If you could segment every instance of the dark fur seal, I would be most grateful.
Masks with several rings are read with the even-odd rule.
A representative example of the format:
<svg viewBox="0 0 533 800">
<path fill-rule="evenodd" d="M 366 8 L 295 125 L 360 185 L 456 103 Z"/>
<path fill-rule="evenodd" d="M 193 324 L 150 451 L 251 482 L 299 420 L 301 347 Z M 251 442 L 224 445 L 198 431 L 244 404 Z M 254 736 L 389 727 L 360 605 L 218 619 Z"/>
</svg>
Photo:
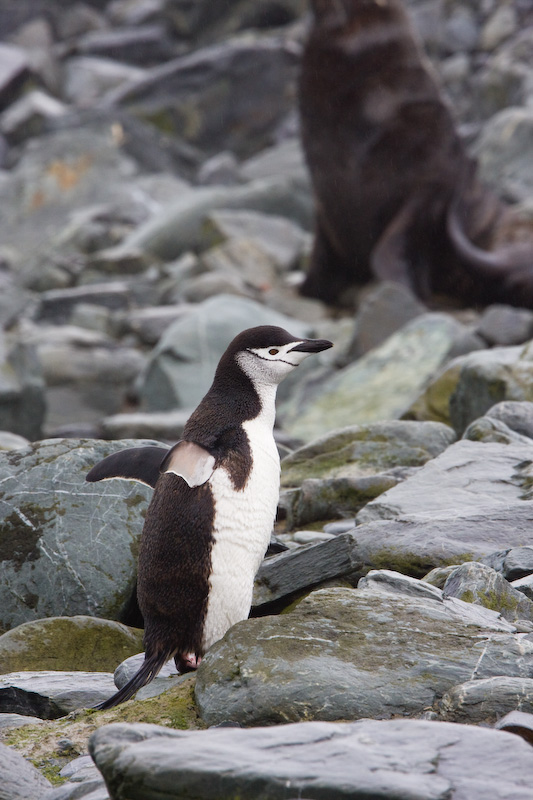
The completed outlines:
<svg viewBox="0 0 533 800">
<path fill-rule="evenodd" d="M 533 243 L 487 253 L 494 229 L 506 214 L 505 208 L 477 178 L 475 164 L 468 156 L 425 57 L 399 0 L 311 0 L 314 20 L 303 54 L 300 83 L 301 135 L 316 197 L 316 231 L 310 266 L 301 293 L 332 303 L 342 303 L 346 290 L 377 278 L 404 283 L 426 302 L 443 295 L 465 304 L 485 304 L 497 301 L 533 307 Z"/>
</svg>

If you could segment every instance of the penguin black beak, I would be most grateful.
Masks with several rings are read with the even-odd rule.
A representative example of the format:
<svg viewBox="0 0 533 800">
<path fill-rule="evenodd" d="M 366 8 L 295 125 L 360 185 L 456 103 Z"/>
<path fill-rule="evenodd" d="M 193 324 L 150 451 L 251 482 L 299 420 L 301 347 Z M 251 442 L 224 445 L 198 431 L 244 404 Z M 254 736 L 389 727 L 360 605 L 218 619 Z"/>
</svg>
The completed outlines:
<svg viewBox="0 0 533 800">
<path fill-rule="evenodd" d="M 289 352 L 296 352 L 317 353 L 332 347 L 333 343 L 328 340 L 322 339 L 306 339 L 292 348 Z"/>
</svg>

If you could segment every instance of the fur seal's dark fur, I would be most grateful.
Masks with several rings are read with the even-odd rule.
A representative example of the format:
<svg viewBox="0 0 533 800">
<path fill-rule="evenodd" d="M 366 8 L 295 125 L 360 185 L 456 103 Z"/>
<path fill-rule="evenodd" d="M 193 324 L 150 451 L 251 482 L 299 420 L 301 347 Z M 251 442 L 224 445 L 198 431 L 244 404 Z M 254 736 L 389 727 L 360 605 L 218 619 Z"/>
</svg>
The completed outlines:
<svg viewBox="0 0 533 800">
<path fill-rule="evenodd" d="M 502 204 L 476 179 L 475 164 L 467 155 L 450 112 L 439 91 L 428 63 L 418 44 L 400 0 L 310 0 L 315 19 L 303 54 L 300 83 L 301 136 L 313 183 L 316 201 L 316 232 L 310 267 L 301 293 L 339 304 L 346 290 L 377 278 L 402 282 L 427 301 L 444 294 L 466 304 L 500 301 L 533 306 L 533 245 L 514 246 L 494 253 L 486 253 L 495 226 L 506 212 Z"/>
</svg>

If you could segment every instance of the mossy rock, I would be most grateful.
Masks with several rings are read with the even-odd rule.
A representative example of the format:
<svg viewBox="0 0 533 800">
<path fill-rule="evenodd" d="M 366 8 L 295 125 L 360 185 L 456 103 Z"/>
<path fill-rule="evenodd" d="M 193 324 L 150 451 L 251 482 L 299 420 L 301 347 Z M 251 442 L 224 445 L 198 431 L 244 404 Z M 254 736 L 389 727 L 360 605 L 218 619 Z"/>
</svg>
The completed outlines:
<svg viewBox="0 0 533 800">
<path fill-rule="evenodd" d="M 300 486 L 303 480 L 311 478 L 356 478 L 370 475 L 399 466 L 420 466 L 438 455 L 455 441 L 456 435 L 451 428 L 441 423 L 391 420 L 363 425 L 352 425 L 329 433 L 302 447 L 282 460 L 282 483 L 283 487 Z"/>
<path fill-rule="evenodd" d="M 206 726 L 200 721 L 194 697 L 195 675 L 191 675 L 178 686 L 154 698 L 140 701 L 132 700 L 105 712 L 90 710 L 75 712 L 58 720 L 41 722 L 37 725 L 27 725 L 19 728 L 1 731 L 0 738 L 5 744 L 15 748 L 54 783 L 62 782 L 57 777 L 59 771 L 67 762 L 88 751 L 88 741 L 90 736 L 98 727 L 117 722 L 138 722 L 151 723 L 182 730 L 202 728 Z M 69 754 L 65 755 L 64 743 L 67 739 L 71 746 Z"/>
<path fill-rule="evenodd" d="M 70 617 L 55 617 L 24 623 L 0 636 L 0 673 L 34 670 L 113 672 L 117 665 L 126 658 L 142 651 L 142 631 L 117 622 L 81 615 Z"/>
</svg>

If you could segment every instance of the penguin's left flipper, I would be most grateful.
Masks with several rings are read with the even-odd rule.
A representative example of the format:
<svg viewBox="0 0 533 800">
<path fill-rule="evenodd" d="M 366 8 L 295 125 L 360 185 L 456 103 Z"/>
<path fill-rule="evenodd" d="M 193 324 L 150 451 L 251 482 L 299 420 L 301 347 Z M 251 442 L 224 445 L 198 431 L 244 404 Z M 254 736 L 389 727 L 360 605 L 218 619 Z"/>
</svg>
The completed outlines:
<svg viewBox="0 0 533 800">
<path fill-rule="evenodd" d="M 112 454 L 99 462 L 90 470 L 86 477 L 86 481 L 93 482 L 114 478 L 119 478 L 138 481 L 153 487 L 160 475 L 161 466 L 170 450 L 166 448 L 155 446 L 146 446 L 125 449 Z"/>
<path fill-rule="evenodd" d="M 170 449 L 160 466 L 160 473 L 170 472 L 183 478 L 191 488 L 197 487 L 207 482 L 211 477 L 215 468 L 215 458 L 205 449 L 192 441 L 180 441 Z"/>
</svg>

